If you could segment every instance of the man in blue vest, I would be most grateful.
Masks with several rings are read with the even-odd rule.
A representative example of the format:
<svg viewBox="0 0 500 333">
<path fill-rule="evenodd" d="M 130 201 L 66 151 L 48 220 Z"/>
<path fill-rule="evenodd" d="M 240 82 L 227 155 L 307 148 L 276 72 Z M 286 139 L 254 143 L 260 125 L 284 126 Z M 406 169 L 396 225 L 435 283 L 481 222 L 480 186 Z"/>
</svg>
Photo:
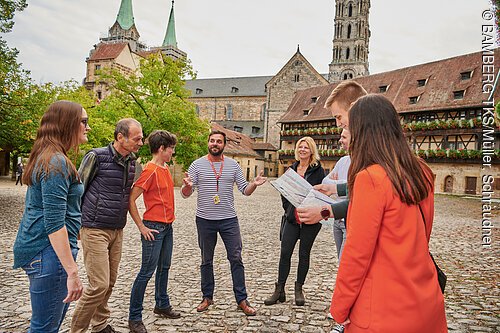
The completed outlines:
<svg viewBox="0 0 500 333">
<path fill-rule="evenodd" d="M 82 227 L 80 234 L 88 280 L 88 286 L 77 304 L 72 320 L 71 327 L 71 333 L 80 333 L 87 332 L 88 326 L 92 325 L 92 332 L 112 333 L 116 331 L 107 323 L 110 316 L 110 311 L 107 304 L 116 280 L 122 252 L 123 229 L 126 223 L 129 204 L 129 196 L 135 173 L 135 155 L 143 144 L 142 126 L 137 120 L 130 118 L 120 120 L 117 124 L 114 135 L 114 141 L 106 147 L 93 149 L 86 154 L 80 166 L 79 173 L 85 189 L 84 195 L 82 199 Z"/>
</svg>

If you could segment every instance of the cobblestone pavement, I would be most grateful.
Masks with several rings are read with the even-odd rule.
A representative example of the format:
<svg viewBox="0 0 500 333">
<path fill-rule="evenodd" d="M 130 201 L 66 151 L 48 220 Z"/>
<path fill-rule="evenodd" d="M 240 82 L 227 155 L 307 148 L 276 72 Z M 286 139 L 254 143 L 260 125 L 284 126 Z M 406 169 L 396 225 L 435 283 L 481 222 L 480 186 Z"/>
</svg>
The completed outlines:
<svg viewBox="0 0 500 333">
<path fill-rule="evenodd" d="M 214 262 L 216 278 L 215 303 L 206 313 L 197 313 L 195 308 L 201 299 L 199 268 L 200 259 L 194 217 L 196 201 L 194 197 L 186 200 L 181 198 L 176 188 L 176 211 L 177 219 L 174 225 L 174 253 L 168 288 L 173 307 L 182 313 L 182 319 L 172 320 L 160 318 L 153 314 L 154 302 L 154 282 L 150 281 L 145 298 L 143 318 L 149 332 L 330 332 L 333 323 L 327 316 L 338 264 L 335 254 L 333 239 L 330 228 L 323 228 L 313 246 L 311 267 L 305 284 L 306 306 L 299 307 L 294 304 L 293 291 L 297 253 L 295 253 L 287 290 L 287 299 L 285 303 L 266 307 L 263 302 L 272 292 L 277 274 L 279 251 L 279 223 L 282 212 L 280 199 L 277 193 L 269 184 L 264 184 L 249 198 L 236 193 L 236 204 L 243 240 L 243 255 L 249 300 L 258 309 L 258 316 L 248 317 L 236 309 L 229 267 L 222 241 L 218 242 Z M 480 201 L 446 196 L 437 196 L 435 225 L 432 236 L 431 249 L 448 278 L 446 294 L 446 309 L 450 332 L 500 332 L 499 307 L 499 233 L 494 229 L 493 248 L 488 250 L 482 248 L 480 244 Z M 13 182 L 1 178 L 0 183 L 0 318 L 0 332 L 26 332 L 29 324 L 30 308 L 27 278 L 22 270 L 12 270 L 12 247 L 22 213 L 26 186 L 15 187 Z M 132 283 L 139 269 L 141 256 L 140 237 L 133 222 L 130 219 L 125 230 L 123 253 L 118 280 L 110 300 L 111 323 L 119 332 L 128 332 L 127 325 L 129 297 Z M 61 331 L 68 332 L 68 326 L 74 307 L 72 303 Z M 82 259 L 79 254 L 78 261 L 81 271 L 81 277 L 86 280 Z M 498 209 L 494 220 L 498 226 Z"/>
</svg>

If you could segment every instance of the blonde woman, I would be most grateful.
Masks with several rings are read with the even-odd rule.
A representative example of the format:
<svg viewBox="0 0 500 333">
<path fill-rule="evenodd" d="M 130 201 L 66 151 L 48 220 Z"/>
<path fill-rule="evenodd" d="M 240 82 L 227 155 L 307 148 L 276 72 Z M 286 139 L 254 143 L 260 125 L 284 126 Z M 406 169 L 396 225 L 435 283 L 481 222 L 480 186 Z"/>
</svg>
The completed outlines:
<svg viewBox="0 0 500 333">
<path fill-rule="evenodd" d="M 278 274 L 278 278 L 274 292 L 269 298 L 264 301 L 265 305 L 270 305 L 286 301 L 284 287 L 290 271 L 291 259 L 296 243 L 300 238 L 299 251 L 299 260 L 297 270 L 297 279 L 295 283 L 295 299 L 296 305 L 302 306 L 306 302 L 302 289 L 304 283 L 308 272 L 310 260 L 310 253 L 315 239 L 321 228 L 321 224 L 314 224 L 308 225 L 302 224 L 297 215 L 295 207 L 287 200 L 282 196 L 285 222 L 281 239 L 281 249 Z M 321 184 L 325 174 L 320 162 L 320 157 L 314 140 L 310 137 L 303 137 L 296 143 L 295 152 L 295 156 L 296 162 L 290 167 L 312 185 Z"/>
</svg>

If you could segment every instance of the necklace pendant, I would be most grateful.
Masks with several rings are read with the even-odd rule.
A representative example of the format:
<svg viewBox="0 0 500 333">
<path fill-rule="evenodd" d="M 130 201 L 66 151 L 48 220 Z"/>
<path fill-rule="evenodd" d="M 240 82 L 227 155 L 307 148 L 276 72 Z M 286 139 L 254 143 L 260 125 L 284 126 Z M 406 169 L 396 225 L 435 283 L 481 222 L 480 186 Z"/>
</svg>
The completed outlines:
<svg viewBox="0 0 500 333">
<path fill-rule="evenodd" d="M 218 194 L 216 194 L 215 196 L 214 194 L 213 200 L 216 205 L 220 203 L 220 198 Z"/>
</svg>

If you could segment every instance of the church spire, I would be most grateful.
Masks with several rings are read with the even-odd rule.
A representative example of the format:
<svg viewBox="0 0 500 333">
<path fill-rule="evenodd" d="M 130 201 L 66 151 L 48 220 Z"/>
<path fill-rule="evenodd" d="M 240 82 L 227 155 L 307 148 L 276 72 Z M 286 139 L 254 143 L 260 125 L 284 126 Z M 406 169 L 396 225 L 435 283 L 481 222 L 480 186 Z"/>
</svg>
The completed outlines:
<svg viewBox="0 0 500 333">
<path fill-rule="evenodd" d="M 174 6 L 174 0 L 172 0 L 172 5 L 168 22 L 167 29 L 162 46 L 164 47 L 166 46 L 170 46 L 177 47 L 176 35 L 175 31 L 175 27 Z"/>
<path fill-rule="evenodd" d="M 122 0 L 121 3 L 119 11 L 117 17 L 117 21 L 122 29 L 127 30 L 131 28 L 134 24 L 134 20 L 132 6 L 132 0 Z"/>
</svg>

